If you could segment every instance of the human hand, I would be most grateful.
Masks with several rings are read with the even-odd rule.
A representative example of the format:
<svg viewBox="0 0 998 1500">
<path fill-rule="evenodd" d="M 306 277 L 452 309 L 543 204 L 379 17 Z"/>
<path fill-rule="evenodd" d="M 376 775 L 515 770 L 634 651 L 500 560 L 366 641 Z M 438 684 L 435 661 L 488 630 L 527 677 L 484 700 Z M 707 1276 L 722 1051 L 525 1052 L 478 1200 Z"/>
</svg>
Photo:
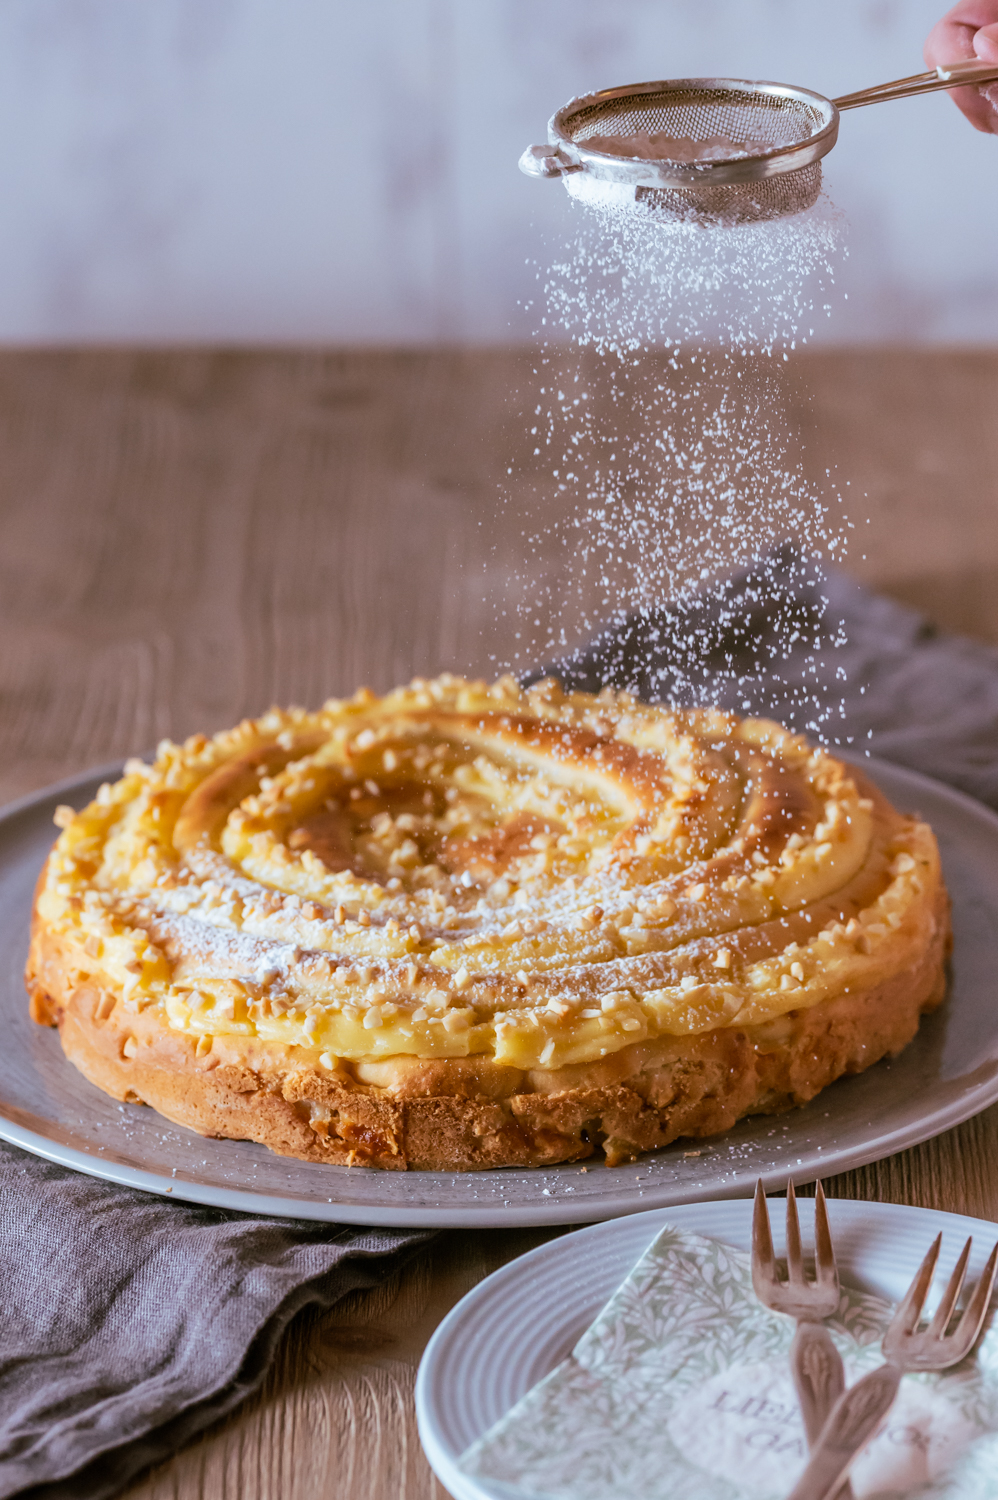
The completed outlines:
<svg viewBox="0 0 998 1500">
<path fill-rule="evenodd" d="M 960 0 L 936 25 L 927 38 L 924 49 L 925 62 L 931 67 L 977 58 L 998 65 L 998 0 Z M 983 132 L 998 134 L 998 84 L 991 84 L 984 90 L 974 87 L 962 87 L 950 91 L 951 97 L 975 128 Z"/>
</svg>

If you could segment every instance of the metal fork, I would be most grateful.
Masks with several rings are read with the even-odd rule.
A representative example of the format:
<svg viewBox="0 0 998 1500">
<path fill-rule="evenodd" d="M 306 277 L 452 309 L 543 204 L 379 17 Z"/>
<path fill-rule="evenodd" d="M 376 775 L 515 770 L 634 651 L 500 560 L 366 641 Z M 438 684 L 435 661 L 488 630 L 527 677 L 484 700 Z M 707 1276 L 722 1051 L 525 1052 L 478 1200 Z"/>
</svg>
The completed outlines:
<svg viewBox="0 0 998 1500">
<path fill-rule="evenodd" d="M 871 1438 L 895 1399 L 902 1375 L 909 1371 L 943 1370 L 960 1362 L 972 1349 L 986 1316 L 998 1266 L 998 1243 L 994 1247 L 975 1290 L 955 1329 L 947 1331 L 964 1282 L 972 1241 L 967 1240 L 928 1328 L 920 1331 L 918 1326 L 933 1276 L 942 1240 L 941 1234 L 935 1239 L 886 1331 L 882 1347 L 887 1363 L 867 1374 L 838 1398 L 814 1447 L 807 1466 L 787 1500 L 828 1500 L 838 1492 L 838 1487 L 854 1458 Z"/>
<path fill-rule="evenodd" d="M 794 1318 L 798 1324 L 790 1352 L 790 1365 L 809 1448 L 815 1445 L 830 1413 L 846 1386 L 841 1355 L 821 1321 L 836 1312 L 841 1294 L 822 1184 L 816 1183 L 815 1210 L 815 1281 L 809 1281 L 805 1276 L 798 1214 L 793 1183 L 788 1180 L 786 1210 L 787 1281 L 779 1279 L 773 1247 L 765 1192 L 760 1179 L 755 1194 L 752 1242 L 752 1280 L 756 1295 L 766 1307 Z M 852 1500 L 852 1489 L 847 1479 L 836 1500 Z"/>
</svg>

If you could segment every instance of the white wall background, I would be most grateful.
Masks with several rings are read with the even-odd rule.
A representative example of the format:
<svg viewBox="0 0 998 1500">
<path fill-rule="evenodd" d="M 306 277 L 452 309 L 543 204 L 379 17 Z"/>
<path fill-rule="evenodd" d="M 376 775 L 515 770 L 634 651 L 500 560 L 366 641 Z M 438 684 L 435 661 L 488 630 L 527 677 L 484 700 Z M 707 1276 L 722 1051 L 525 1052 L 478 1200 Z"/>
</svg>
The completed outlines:
<svg viewBox="0 0 998 1500">
<path fill-rule="evenodd" d="M 526 261 L 567 223 L 570 208 L 561 185 L 527 180 L 515 168 L 524 145 L 544 138 L 547 116 L 573 94 L 642 78 L 706 73 L 779 78 L 833 94 L 919 70 L 922 40 L 948 0 L 506 0 L 0 0 L 0 340 L 487 341 L 523 338 L 533 323 L 516 305 L 534 286 Z M 849 221 L 850 258 L 838 284 L 850 293 L 823 334 L 825 340 L 998 342 L 998 138 L 976 134 L 943 95 L 875 107 L 843 116 L 839 145 L 826 162 L 825 185 Z"/>
</svg>

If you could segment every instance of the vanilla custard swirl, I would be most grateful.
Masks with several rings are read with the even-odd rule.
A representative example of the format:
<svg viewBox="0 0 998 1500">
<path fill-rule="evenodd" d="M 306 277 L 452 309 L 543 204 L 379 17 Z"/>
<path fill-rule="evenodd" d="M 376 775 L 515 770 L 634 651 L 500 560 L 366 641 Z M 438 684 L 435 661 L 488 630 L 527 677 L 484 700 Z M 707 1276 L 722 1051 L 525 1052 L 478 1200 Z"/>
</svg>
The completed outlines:
<svg viewBox="0 0 998 1500">
<path fill-rule="evenodd" d="M 895 971 L 907 946 L 929 924 L 939 856 L 929 828 L 861 795 L 845 765 L 767 721 L 645 707 L 624 694 L 566 695 L 551 681 L 524 693 L 507 677 L 492 687 L 444 675 L 377 698 L 367 690 L 315 712 L 275 710 L 216 737 L 161 744 L 154 765 L 135 761 L 80 814 L 60 808 L 61 832 L 40 895 L 40 915 L 59 933 L 77 983 L 102 982 L 134 1011 L 159 1006 L 170 1028 L 204 1038 L 233 1033 L 311 1049 L 326 1068 L 341 1058 L 368 1063 L 400 1054 L 431 1058 L 484 1054 L 520 1068 L 553 1068 L 603 1057 L 636 1041 L 739 1025 L 776 1038 L 780 1017 Z"/>
</svg>

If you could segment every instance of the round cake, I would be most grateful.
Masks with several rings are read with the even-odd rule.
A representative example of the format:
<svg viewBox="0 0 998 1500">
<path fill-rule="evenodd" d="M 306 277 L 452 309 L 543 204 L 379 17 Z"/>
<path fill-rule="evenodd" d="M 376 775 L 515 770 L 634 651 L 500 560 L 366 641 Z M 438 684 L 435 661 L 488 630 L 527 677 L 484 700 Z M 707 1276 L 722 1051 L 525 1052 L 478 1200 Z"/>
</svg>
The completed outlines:
<svg viewBox="0 0 998 1500">
<path fill-rule="evenodd" d="M 446 676 L 377 697 L 367 690 L 314 712 L 274 710 L 227 733 L 162 744 L 152 765 L 135 760 L 81 812 L 59 808 L 61 832 L 38 883 L 27 977 L 34 1019 L 59 1027 L 64 1054 L 97 1086 L 120 1100 L 140 1101 L 203 1135 L 254 1139 L 281 1153 L 322 1163 L 452 1171 L 579 1160 L 601 1151 L 613 1165 L 683 1137 L 716 1136 L 746 1114 L 781 1111 L 904 1047 L 943 996 L 950 925 L 936 842 L 928 825 L 898 812 L 853 768 L 766 720 L 647 706 L 622 693 L 566 694 L 551 679 L 525 691 L 508 677 L 491 686 Z"/>
</svg>

